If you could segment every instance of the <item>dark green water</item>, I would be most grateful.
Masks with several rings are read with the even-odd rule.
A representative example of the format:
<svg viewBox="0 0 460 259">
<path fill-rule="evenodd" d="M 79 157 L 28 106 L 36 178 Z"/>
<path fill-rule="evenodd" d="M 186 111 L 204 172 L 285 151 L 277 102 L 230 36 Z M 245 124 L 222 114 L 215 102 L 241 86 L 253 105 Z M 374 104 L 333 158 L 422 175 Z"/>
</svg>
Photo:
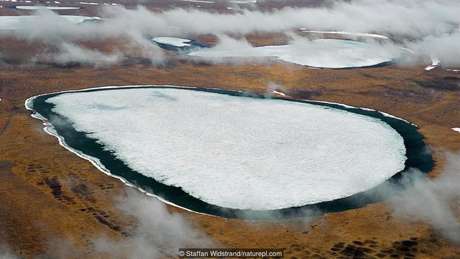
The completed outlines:
<svg viewBox="0 0 460 259">
<path fill-rule="evenodd" d="M 111 174 L 121 177 L 133 184 L 179 206 L 198 212 L 231 218 L 236 217 L 244 217 L 256 219 L 270 218 L 274 216 L 281 217 L 291 217 L 302 216 L 312 211 L 329 212 L 340 211 L 360 207 L 380 200 L 381 196 L 375 194 L 384 187 L 385 183 L 370 190 L 346 198 L 299 207 L 268 211 L 243 210 L 223 208 L 204 202 L 189 195 L 180 188 L 166 185 L 156 181 L 133 170 L 122 161 L 116 158 L 112 151 L 105 150 L 103 145 L 97 143 L 97 139 L 90 138 L 84 133 L 76 130 L 68 119 L 52 111 L 54 105 L 46 102 L 47 99 L 63 93 L 54 93 L 34 98 L 31 107 L 36 112 L 48 120 L 69 147 L 78 150 L 87 155 L 99 159 L 102 165 L 109 170 Z M 380 119 L 388 124 L 393 128 L 403 137 L 406 151 L 405 169 L 387 181 L 397 186 L 402 176 L 410 173 L 409 168 L 415 168 L 423 172 L 428 172 L 432 170 L 434 162 L 421 134 L 417 131 L 417 127 L 398 119 L 385 116 L 378 112 L 346 107 L 336 104 L 321 103 L 299 100 L 290 100 L 282 98 L 275 98 L 289 101 L 324 106 L 347 111 Z M 243 96 L 253 98 L 265 98 L 260 95 L 217 89 L 197 88 L 191 89 L 187 88 L 164 86 L 147 86 L 143 87 L 126 87 L 122 89 L 159 88 L 169 88 L 217 93 L 235 96 Z M 93 89 L 82 91 L 86 92 L 120 90 L 122 88 L 114 88 L 110 89 Z M 56 118 L 61 123 L 53 124 Z"/>
</svg>

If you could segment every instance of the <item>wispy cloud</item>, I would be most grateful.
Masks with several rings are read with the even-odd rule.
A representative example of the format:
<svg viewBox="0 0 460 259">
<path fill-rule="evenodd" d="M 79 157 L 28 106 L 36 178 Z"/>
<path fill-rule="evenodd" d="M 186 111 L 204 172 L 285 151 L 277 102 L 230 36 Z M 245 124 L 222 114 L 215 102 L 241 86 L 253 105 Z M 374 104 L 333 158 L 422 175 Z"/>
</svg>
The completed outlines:
<svg viewBox="0 0 460 259">
<path fill-rule="evenodd" d="M 174 9 L 158 12 L 151 11 L 141 6 L 131 10 L 120 6 L 103 7 L 100 12 L 103 22 L 94 23 L 88 22 L 79 25 L 67 21 L 48 10 L 38 10 L 39 19 L 33 20 L 15 25 L 15 36 L 23 39 L 43 41 L 55 45 L 59 42 L 71 42 L 79 40 L 94 40 L 119 38 L 126 39 L 145 50 L 144 54 L 154 60 L 161 56 L 161 51 L 150 42 L 149 38 L 153 36 L 178 36 L 185 37 L 198 34 L 245 34 L 256 31 L 263 32 L 287 32 L 301 27 L 313 30 L 327 30 L 378 33 L 390 36 L 400 45 L 408 46 L 416 51 L 418 55 L 439 57 L 443 63 L 450 65 L 459 65 L 460 54 L 455 45 L 460 39 L 460 16 L 460 2 L 453 0 L 404 0 L 400 1 L 390 0 L 380 1 L 362 0 L 336 1 L 322 7 L 312 8 L 285 8 L 271 11 L 249 10 L 239 10 L 233 13 L 219 13 L 193 9 Z"/>
<path fill-rule="evenodd" d="M 377 194 L 387 200 L 387 203 L 393 211 L 393 215 L 403 220 L 423 222 L 432 226 L 434 230 L 453 242 L 460 243 L 460 226 L 458 210 L 460 205 L 459 201 L 460 195 L 460 154 L 446 153 L 446 163 L 441 175 L 435 178 L 430 178 L 421 172 L 415 171 L 410 172 L 402 179 L 400 184 L 389 184 Z"/>
<path fill-rule="evenodd" d="M 99 66 L 106 66 L 115 64 L 119 62 L 123 59 L 123 54 L 119 51 L 108 54 L 106 54 L 96 50 L 84 48 L 72 43 L 63 43 L 59 45 L 57 53 L 51 53 L 46 55 L 46 59 L 47 59 L 51 62 L 56 63 L 62 65 L 66 65 L 75 63 Z"/>
<path fill-rule="evenodd" d="M 128 237 L 118 241 L 114 241 L 104 237 L 97 238 L 94 241 L 96 251 L 105 253 L 114 258 L 163 258 L 173 256 L 177 256 L 178 248 L 197 247 L 212 247 L 215 243 L 208 236 L 198 229 L 182 215 L 178 213 L 169 212 L 166 208 L 164 204 L 153 198 L 132 190 L 128 190 L 128 195 L 119 199 L 118 206 L 124 213 L 133 217 L 136 219 L 136 224 Z"/>
<path fill-rule="evenodd" d="M 4 245 L 0 245 L 0 259 L 18 259 L 19 257 L 14 254 L 9 248 Z"/>
</svg>

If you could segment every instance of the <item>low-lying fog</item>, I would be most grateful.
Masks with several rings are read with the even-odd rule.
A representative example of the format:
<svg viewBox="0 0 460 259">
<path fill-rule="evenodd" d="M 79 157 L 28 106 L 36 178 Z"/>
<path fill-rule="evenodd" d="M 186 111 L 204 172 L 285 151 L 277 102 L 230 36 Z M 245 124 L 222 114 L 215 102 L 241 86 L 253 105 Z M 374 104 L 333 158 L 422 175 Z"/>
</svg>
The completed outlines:
<svg viewBox="0 0 460 259">
<path fill-rule="evenodd" d="M 84 47 L 75 43 L 82 40 L 98 40 L 123 39 L 131 44 L 133 48 L 141 49 L 142 56 L 157 64 L 165 61 L 165 56 L 160 53 L 164 52 L 149 40 L 156 36 L 192 37 L 203 34 L 225 35 L 223 34 L 242 35 L 253 32 L 279 32 L 290 33 L 300 28 L 311 30 L 324 30 L 382 34 L 393 39 L 380 45 L 382 49 L 393 49 L 397 46 L 411 49 L 414 53 L 413 58 L 405 63 L 429 63 L 432 58 L 438 58 L 443 66 L 457 66 L 460 59 L 460 50 L 456 47 L 460 41 L 459 19 L 460 2 L 453 0 L 440 0 L 436 1 L 424 0 L 382 1 L 356 0 L 354 1 L 332 1 L 326 6 L 314 8 L 293 8 L 287 7 L 279 10 L 265 11 L 241 9 L 230 13 L 222 13 L 190 9 L 172 9 L 160 12 L 148 10 L 141 6 L 134 9 L 127 9 L 121 6 L 105 6 L 100 9 L 99 16 L 103 18 L 103 22 L 87 22 L 78 24 L 66 22 L 49 10 L 40 10 L 36 13 L 39 17 L 32 22 L 21 22 L 15 25 L 14 36 L 20 39 L 43 42 L 56 47 L 60 53 L 53 53 L 49 59 L 59 63 L 71 62 L 71 61 L 100 64 L 113 64 L 113 53 L 102 52 L 98 55 L 88 55 L 86 50 L 76 50 Z M 130 54 L 116 48 L 117 63 Z M 12 34 L 5 29 L 1 34 Z M 68 48 L 69 44 L 73 44 L 76 48 Z M 109 54 L 109 58 L 102 56 Z M 80 54 L 86 57 L 79 58 Z"/>
</svg>

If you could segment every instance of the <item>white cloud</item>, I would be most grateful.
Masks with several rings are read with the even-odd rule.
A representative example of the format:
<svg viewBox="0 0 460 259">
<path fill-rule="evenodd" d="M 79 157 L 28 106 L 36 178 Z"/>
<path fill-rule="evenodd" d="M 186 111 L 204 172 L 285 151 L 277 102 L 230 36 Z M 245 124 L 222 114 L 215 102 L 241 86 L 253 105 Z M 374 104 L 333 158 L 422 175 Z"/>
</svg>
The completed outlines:
<svg viewBox="0 0 460 259">
<path fill-rule="evenodd" d="M 0 259 L 17 259 L 20 257 L 18 257 L 7 247 L 3 245 L 0 245 Z"/>
<path fill-rule="evenodd" d="M 419 221 L 424 222 L 432 226 L 434 230 L 438 232 L 450 240 L 454 242 L 460 243 L 460 226 L 458 210 L 460 206 L 459 200 L 460 196 L 460 154 L 447 153 L 445 166 L 440 175 L 435 178 L 429 178 L 421 172 L 414 171 L 410 172 L 402 179 L 401 184 L 388 185 L 378 194 L 382 197 L 388 199 L 388 203 L 393 210 L 394 216 L 410 221 Z"/>
<path fill-rule="evenodd" d="M 97 238 L 93 240 L 96 252 L 102 252 L 108 254 L 113 258 L 130 258 L 134 259 L 149 258 L 161 258 L 177 256 L 179 248 L 197 248 L 201 247 L 208 248 L 214 246 L 215 242 L 208 238 L 207 235 L 197 229 L 180 214 L 171 212 L 167 210 L 164 204 L 153 198 L 133 190 L 127 190 L 127 195 L 118 199 L 118 207 L 126 214 L 132 216 L 136 219 L 136 226 L 129 236 L 118 241 L 116 241 L 103 237 Z"/>
<path fill-rule="evenodd" d="M 48 54 L 48 58 L 53 62 L 59 64 L 64 65 L 76 62 L 82 64 L 86 64 L 98 66 L 105 66 L 114 64 L 120 62 L 123 58 L 123 54 L 119 52 L 109 53 L 111 54 L 105 54 L 96 50 L 88 49 L 80 47 L 74 44 L 68 43 L 62 43 L 59 47 L 57 53 L 52 54 Z"/>
<path fill-rule="evenodd" d="M 407 45 L 415 49 L 420 56 L 439 56 L 442 62 L 449 65 L 459 65 L 460 54 L 456 46 L 460 39 L 459 33 L 460 17 L 460 2 L 455 0 L 387 0 L 383 1 L 361 0 L 354 1 L 337 1 L 322 7 L 312 8 L 288 8 L 266 12 L 258 10 L 239 10 L 238 12 L 225 14 L 194 9 L 172 9 L 160 12 L 154 12 L 142 7 L 127 9 L 120 6 L 103 7 L 100 16 L 104 17 L 104 22 L 96 23 L 89 22 L 78 25 L 64 21 L 56 15 L 52 14 L 49 10 L 41 10 L 37 13 L 41 16 L 36 21 L 22 24 L 15 33 L 17 37 L 32 40 L 39 40 L 51 43 L 80 40 L 97 39 L 125 38 L 147 50 L 150 56 L 155 56 L 162 51 L 150 47 L 151 43 L 145 37 L 162 36 L 177 36 L 186 37 L 192 34 L 202 34 L 207 33 L 220 34 L 229 33 L 244 34 L 255 31 L 274 32 L 287 32 L 293 29 L 302 27 L 313 30 L 326 30 L 377 33 L 391 36 L 400 44 Z"/>
</svg>

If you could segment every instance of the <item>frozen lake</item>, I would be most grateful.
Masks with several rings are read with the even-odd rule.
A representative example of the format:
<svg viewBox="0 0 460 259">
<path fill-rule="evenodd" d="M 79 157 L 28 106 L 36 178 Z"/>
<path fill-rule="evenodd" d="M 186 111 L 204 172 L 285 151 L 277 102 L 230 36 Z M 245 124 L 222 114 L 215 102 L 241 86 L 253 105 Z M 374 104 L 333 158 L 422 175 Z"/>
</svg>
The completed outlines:
<svg viewBox="0 0 460 259">
<path fill-rule="evenodd" d="M 219 208 L 248 211 L 270 211 L 319 204 L 353 196 L 374 188 L 405 169 L 408 164 L 416 163 L 409 158 L 422 149 L 424 145 L 414 126 L 403 121 L 377 112 L 329 104 L 318 104 L 243 96 L 239 93 L 219 90 L 138 87 L 118 89 L 101 89 L 39 96 L 27 104 L 45 118 L 52 118 L 49 130 L 62 139 L 65 146 L 77 153 L 83 154 L 109 172 L 141 188 L 150 190 L 167 202 L 196 211 L 225 215 Z M 411 149 L 406 150 L 404 135 L 411 134 Z"/>
<path fill-rule="evenodd" d="M 201 48 L 193 51 L 188 55 L 216 61 L 228 58 L 241 58 L 246 59 L 269 58 L 295 64 L 320 68 L 332 68 L 336 69 L 343 68 L 368 67 L 390 63 L 400 55 L 399 51 L 392 48 L 387 48 L 377 43 L 332 39 L 319 39 L 311 41 L 303 40 L 285 45 L 262 46 L 258 47 L 246 46 L 241 46 L 229 48 L 217 46 L 213 48 Z"/>
</svg>

